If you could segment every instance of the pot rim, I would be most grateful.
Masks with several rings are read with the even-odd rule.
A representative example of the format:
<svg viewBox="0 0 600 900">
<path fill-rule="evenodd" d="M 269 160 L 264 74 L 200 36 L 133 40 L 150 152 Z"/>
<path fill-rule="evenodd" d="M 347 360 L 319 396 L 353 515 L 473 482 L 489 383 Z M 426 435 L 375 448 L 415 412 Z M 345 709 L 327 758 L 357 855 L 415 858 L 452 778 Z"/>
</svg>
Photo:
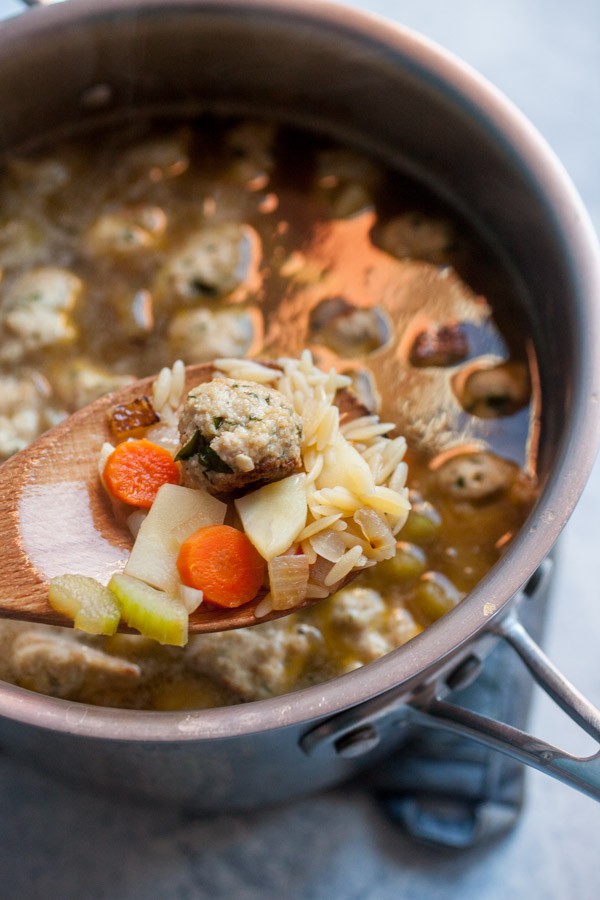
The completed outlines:
<svg viewBox="0 0 600 900">
<path fill-rule="evenodd" d="M 0 714 L 10 719 L 56 731 L 111 740 L 169 742 L 232 737 L 286 727 L 327 717 L 392 689 L 405 688 L 408 697 L 414 683 L 422 682 L 489 626 L 492 619 L 503 610 L 548 554 L 571 514 L 589 476 L 600 439 L 600 354 L 594 355 L 593 348 L 600 346 L 600 305 L 592 302 L 600 293 L 600 259 L 594 230 L 577 192 L 555 154 L 521 112 L 501 92 L 467 64 L 426 37 L 378 16 L 324 0 L 177 0 L 169 5 L 170 14 L 205 10 L 224 15 L 268 14 L 289 21 L 347 35 L 398 60 L 457 100 L 468 115 L 476 117 L 525 171 L 531 185 L 543 196 L 563 242 L 572 273 L 574 294 L 579 295 L 580 330 L 585 334 L 570 407 L 571 423 L 555 466 L 530 517 L 503 557 L 459 606 L 408 643 L 363 668 L 321 684 L 275 698 L 215 709 L 167 712 L 114 709 L 64 701 L 0 682 Z M 165 7 L 165 0 L 72 0 L 68 3 L 32 10 L 0 25 L 0 42 L 22 38 L 43 28 L 70 25 L 83 20 L 112 18 L 116 13 L 155 11 Z"/>
</svg>

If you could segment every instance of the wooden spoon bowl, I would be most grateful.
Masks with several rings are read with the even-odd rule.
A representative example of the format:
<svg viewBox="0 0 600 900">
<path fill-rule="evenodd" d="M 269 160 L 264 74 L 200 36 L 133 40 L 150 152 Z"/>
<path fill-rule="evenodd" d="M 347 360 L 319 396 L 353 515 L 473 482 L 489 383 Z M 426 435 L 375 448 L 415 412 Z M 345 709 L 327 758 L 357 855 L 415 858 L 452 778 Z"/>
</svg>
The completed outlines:
<svg viewBox="0 0 600 900">
<path fill-rule="evenodd" d="M 48 588 L 50 578 L 67 573 L 88 575 L 106 585 L 114 573 L 124 568 L 134 541 L 129 530 L 119 522 L 100 481 L 98 466 L 99 453 L 104 442 L 113 441 L 108 414 L 112 407 L 151 393 L 155 375 L 104 396 L 71 416 L 0 466 L 0 543 L 2 550 L 0 561 L 0 617 L 71 627 L 73 623 L 52 609 L 48 601 Z M 248 604 L 234 609 L 222 609 L 203 604 L 190 616 L 189 629 L 192 633 L 222 631 L 256 624 L 289 614 L 293 610 L 273 611 L 257 619 L 254 612 L 264 593 Z M 340 390 L 335 401 L 345 419 L 357 418 L 367 412 L 351 392 Z M 215 370 L 211 363 L 186 367 L 185 390 L 212 379 Z M 130 631 L 124 624 L 119 630 Z M 304 606 L 316 601 L 306 600 Z"/>
</svg>

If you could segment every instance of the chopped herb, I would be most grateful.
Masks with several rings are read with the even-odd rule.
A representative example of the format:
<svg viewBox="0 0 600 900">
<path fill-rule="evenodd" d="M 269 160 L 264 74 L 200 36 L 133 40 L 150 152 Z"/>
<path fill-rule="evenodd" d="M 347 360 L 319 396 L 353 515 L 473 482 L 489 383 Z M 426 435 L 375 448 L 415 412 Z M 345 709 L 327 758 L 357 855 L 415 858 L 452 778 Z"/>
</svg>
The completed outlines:
<svg viewBox="0 0 600 900">
<path fill-rule="evenodd" d="M 265 400 L 266 404 L 269 405 L 271 404 L 271 395 L 266 395 Z"/>
<path fill-rule="evenodd" d="M 176 461 L 186 460 L 196 456 L 201 464 L 207 472 L 213 472 L 226 474 L 230 474 L 233 472 L 232 468 L 221 459 L 215 451 L 211 448 L 210 443 L 197 429 L 187 443 L 180 449 L 175 457 Z"/>
<path fill-rule="evenodd" d="M 198 432 L 198 441 L 199 445 L 197 453 L 200 462 L 207 471 L 226 474 L 230 474 L 234 471 L 229 465 L 225 463 L 211 447 L 209 442 Z"/>
<path fill-rule="evenodd" d="M 262 421 L 262 417 L 255 416 L 251 415 L 248 416 L 248 421 Z"/>
<path fill-rule="evenodd" d="M 198 429 L 197 429 L 189 440 L 180 448 L 175 457 L 175 461 L 187 460 L 198 452 L 200 433 Z"/>
<path fill-rule="evenodd" d="M 224 420 L 224 417 L 220 416 L 214 416 L 213 419 L 213 423 L 215 430 L 218 430 L 222 424 Z"/>
</svg>

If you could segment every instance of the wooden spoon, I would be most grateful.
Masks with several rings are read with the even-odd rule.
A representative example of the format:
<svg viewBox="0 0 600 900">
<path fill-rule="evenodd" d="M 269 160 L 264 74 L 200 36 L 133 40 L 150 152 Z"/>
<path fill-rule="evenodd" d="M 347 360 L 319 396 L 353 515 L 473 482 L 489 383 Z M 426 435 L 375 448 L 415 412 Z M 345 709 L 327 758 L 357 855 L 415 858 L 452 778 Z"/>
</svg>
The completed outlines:
<svg viewBox="0 0 600 900">
<path fill-rule="evenodd" d="M 70 572 L 90 576 L 106 584 L 112 575 L 125 567 L 133 541 L 130 532 L 116 520 L 110 501 L 101 485 L 98 470 L 99 451 L 104 442 L 114 440 L 109 424 L 108 412 L 114 406 L 152 393 L 153 376 L 106 395 L 71 416 L 0 466 L 0 617 L 71 627 L 72 622 L 53 610 L 48 601 L 48 584 L 52 577 Z M 190 617 L 189 632 L 214 632 L 252 625 L 289 614 L 292 610 L 274 611 L 258 619 L 253 613 L 264 592 L 250 603 L 234 609 L 220 609 L 203 604 Z M 368 412 L 350 392 L 341 390 L 335 400 L 345 418 L 355 418 Z M 186 367 L 185 390 L 212 379 L 215 368 L 210 364 Z M 304 606 L 316 601 L 306 600 Z M 124 624 L 120 630 L 129 631 Z"/>
</svg>

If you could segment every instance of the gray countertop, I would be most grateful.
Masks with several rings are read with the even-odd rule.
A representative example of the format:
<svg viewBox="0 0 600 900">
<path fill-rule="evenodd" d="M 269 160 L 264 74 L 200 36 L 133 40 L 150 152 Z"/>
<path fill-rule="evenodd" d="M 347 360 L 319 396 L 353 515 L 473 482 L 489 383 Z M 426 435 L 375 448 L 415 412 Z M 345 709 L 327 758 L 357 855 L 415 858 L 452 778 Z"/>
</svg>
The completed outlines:
<svg viewBox="0 0 600 900">
<path fill-rule="evenodd" d="M 600 805 L 537 772 L 528 773 L 526 806 L 518 826 L 508 837 L 493 845 L 461 853 L 419 847 L 402 836 L 368 796 L 355 789 L 342 788 L 273 811 L 201 820 L 72 789 L 39 774 L 14 759 L 0 758 L 0 895 L 7 900 L 49 897 L 124 900 L 154 900 L 160 898 L 321 898 L 391 898 L 504 900 L 508 897 L 541 900 L 595 900 L 600 894 L 600 865 L 597 849 L 600 826 Z M 597 227 L 600 231 L 600 5 L 594 0 L 499 0 L 495 4 L 479 0 L 356 0 L 351 4 L 413 27 L 465 59 L 503 90 L 528 116 L 550 143 L 578 187 Z M 590 698 L 600 703 L 600 668 L 597 649 L 600 636 L 600 560 L 597 521 L 600 504 L 600 469 L 598 465 L 562 540 L 561 563 L 544 645 L 555 662 Z M 531 726 L 534 733 L 576 750 L 582 750 L 580 736 L 545 697 L 536 697 Z M 17 2 L 0 0 L 0 16 L 19 10 Z"/>
</svg>

